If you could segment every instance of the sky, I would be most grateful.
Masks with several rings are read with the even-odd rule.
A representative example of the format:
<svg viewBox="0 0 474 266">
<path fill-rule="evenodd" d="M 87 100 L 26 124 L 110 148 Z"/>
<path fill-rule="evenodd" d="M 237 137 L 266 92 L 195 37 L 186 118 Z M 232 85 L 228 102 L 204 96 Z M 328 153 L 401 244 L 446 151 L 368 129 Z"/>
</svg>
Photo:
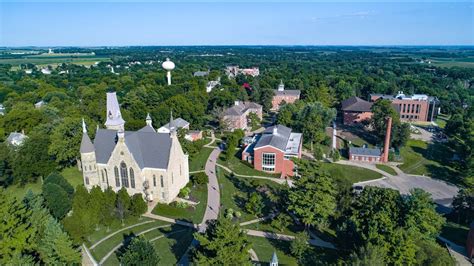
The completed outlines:
<svg viewBox="0 0 474 266">
<path fill-rule="evenodd" d="M 19 0 L 12 2 L 0 0 L 0 46 L 118 46 L 141 45 L 474 45 L 474 2 L 432 2 L 428 1 L 416 2 L 405 1 L 395 2 L 363 2 L 349 1 L 336 3 L 319 1 L 294 3 L 281 1 L 275 2 L 264 1 L 258 2 L 247 1 L 235 2 L 227 1 L 221 2 L 213 1 L 207 2 L 193 1 L 157 2 L 151 0 L 139 3 L 103 1 L 99 3 L 87 1 L 52 1 L 48 2 Z"/>
</svg>

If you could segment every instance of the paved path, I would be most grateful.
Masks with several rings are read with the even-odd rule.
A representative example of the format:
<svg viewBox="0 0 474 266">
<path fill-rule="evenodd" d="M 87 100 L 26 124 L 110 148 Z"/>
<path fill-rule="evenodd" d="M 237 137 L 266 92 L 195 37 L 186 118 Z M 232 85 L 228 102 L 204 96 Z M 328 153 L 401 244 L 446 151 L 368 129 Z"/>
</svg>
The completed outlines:
<svg viewBox="0 0 474 266">
<path fill-rule="evenodd" d="M 246 230 L 248 235 L 260 237 L 264 237 L 268 239 L 274 239 L 286 241 L 291 241 L 295 239 L 295 237 L 293 236 L 287 235 L 268 232 L 267 232 L 248 229 Z M 311 239 L 308 241 L 311 245 L 326 248 L 333 249 L 337 249 L 332 243 L 328 242 L 325 241 L 319 238 L 314 238 L 316 239 Z"/>
<path fill-rule="evenodd" d="M 403 194 L 409 194 L 410 190 L 414 188 L 420 188 L 431 194 L 432 197 L 435 203 L 439 204 L 438 212 L 445 213 L 450 211 L 452 200 L 457 194 L 459 189 L 455 186 L 447 183 L 443 181 L 424 176 L 406 174 L 397 167 L 392 167 L 397 173 L 397 175 L 391 175 L 375 167 L 375 164 L 363 163 L 342 160 L 335 163 L 366 168 L 383 174 L 386 178 L 356 183 L 353 185 L 370 186 L 374 186 L 399 190 Z"/>
<path fill-rule="evenodd" d="M 467 257 L 467 252 L 465 247 L 458 245 L 447 239 L 443 237 L 439 236 L 438 235 L 438 239 L 445 243 L 451 256 L 457 261 L 457 265 L 464 266 L 469 266 L 473 265 L 469 261 Z"/>
<path fill-rule="evenodd" d="M 140 223 L 129 226 L 116 231 L 106 236 L 99 240 L 91 246 L 90 247 L 89 249 L 93 249 L 98 245 L 103 242 L 117 234 L 121 232 L 132 228 L 138 226 L 149 223 L 154 222 L 153 220 L 148 220 L 150 221 L 147 221 Z"/>
<path fill-rule="evenodd" d="M 253 249 L 250 249 L 249 252 L 250 256 L 252 261 L 254 261 L 258 262 L 259 260 L 259 259 L 256 253 Z"/>
<path fill-rule="evenodd" d="M 199 232 L 204 232 L 207 228 L 207 221 L 217 219 L 218 217 L 220 206 L 220 193 L 219 186 L 217 178 L 215 171 L 216 171 L 216 162 L 219 156 L 220 152 L 221 152 L 219 148 L 215 148 L 211 153 L 206 163 L 205 167 L 205 171 L 209 178 L 208 187 L 208 195 L 207 204 L 203 219 L 199 227 Z"/>
<path fill-rule="evenodd" d="M 226 171 L 230 173 L 232 173 L 236 176 L 240 177 L 249 178 L 259 179 L 268 180 L 275 182 L 279 184 L 283 184 L 287 183 L 290 187 L 293 186 L 292 180 L 286 179 L 269 177 L 259 176 L 251 176 L 238 174 L 234 172 L 229 168 L 225 166 L 220 164 L 215 164 Z"/>
<path fill-rule="evenodd" d="M 187 222 L 179 220 L 166 217 L 154 214 L 148 212 L 144 214 L 143 215 L 143 216 L 157 220 L 159 220 L 167 222 L 184 226 L 193 228 L 197 228 L 199 226 L 188 222 Z"/>
<path fill-rule="evenodd" d="M 264 217 L 259 218 L 252 220 L 240 223 L 240 226 L 243 226 L 256 223 L 273 218 L 274 217 L 278 214 L 277 213 L 273 213 Z"/>
<path fill-rule="evenodd" d="M 112 249 L 100 260 L 99 264 L 102 265 L 113 253 L 123 245 L 123 242 L 122 242 L 116 246 Z M 170 225 L 164 225 L 151 228 L 141 232 L 135 235 L 137 236 L 150 232 L 153 230 L 159 229 L 160 228 L 169 227 L 172 225 L 168 224 Z M 174 232 L 169 233 L 170 234 Z"/>
</svg>

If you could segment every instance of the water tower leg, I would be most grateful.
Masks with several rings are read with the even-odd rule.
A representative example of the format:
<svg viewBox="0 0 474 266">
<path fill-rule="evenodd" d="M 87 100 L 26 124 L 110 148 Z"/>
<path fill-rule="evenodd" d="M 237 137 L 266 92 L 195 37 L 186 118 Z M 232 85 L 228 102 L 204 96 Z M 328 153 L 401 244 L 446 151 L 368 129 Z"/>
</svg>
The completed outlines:
<svg viewBox="0 0 474 266">
<path fill-rule="evenodd" d="M 167 79 L 168 85 L 171 85 L 171 73 L 169 70 L 167 73 Z"/>
</svg>

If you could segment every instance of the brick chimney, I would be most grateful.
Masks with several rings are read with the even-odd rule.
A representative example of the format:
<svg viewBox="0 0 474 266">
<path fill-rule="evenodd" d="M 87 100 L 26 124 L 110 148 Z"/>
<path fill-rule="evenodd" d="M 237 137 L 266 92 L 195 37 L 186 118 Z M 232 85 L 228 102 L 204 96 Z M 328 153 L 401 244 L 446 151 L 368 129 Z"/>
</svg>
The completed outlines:
<svg viewBox="0 0 474 266">
<path fill-rule="evenodd" d="M 390 117 L 387 118 L 387 123 L 386 134 L 384 144 L 384 148 L 382 162 L 386 163 L 387 161 L 388 163 L 388 158 L 390 142 L 391 134 L 392 122 L 392 118 Z"/>
</svg>

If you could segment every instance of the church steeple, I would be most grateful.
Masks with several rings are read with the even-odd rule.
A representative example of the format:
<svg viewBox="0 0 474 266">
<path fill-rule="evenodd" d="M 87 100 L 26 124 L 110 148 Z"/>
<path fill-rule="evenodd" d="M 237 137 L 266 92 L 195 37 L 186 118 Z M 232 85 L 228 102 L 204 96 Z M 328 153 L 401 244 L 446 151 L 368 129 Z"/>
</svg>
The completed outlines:
<svg viewBox="0 0 474 266">
<path fill-rule="evenodd" d="M 152 126 L 152 119 L 149 113 L 147 113 L 146 122 L 147 126 L 153 127 Z"/>
<path fill-rule="evenodd" d="M 95 151 L 94 145 L 93 145 L 91 140 L 87 133 L 87 130 L 86 125 L 84 119 L 82 119 L 82 125 L 83 135 L 82 137 L 80 149 L 80 153 L 90 153 Z"/>
<path fill-rule="evenodd" d="M 282 80 L 281 79 L 279 86 L 278 87 L 278 91 L 284 91 L 284 84 Z"/>
<path fill-rule="evenodd" d="M 172 109 L 170 112 L 170 120 L 169 124 L 170 136 L 176 136 L 177 127 L 176 129 L 173 122 L 174 121 L 173 118 Z"/>
<path fill-rule="evenodd" d="M 108 128 L 106 129 L 119 130 L 124 130 L 124 126 L 125 122 L 122 118 L 120 110 L 120 107 L 117 99 L 116 92 L 108 92 L 107 95 L 107 119 L 104 125 Z"/>
</svg>

